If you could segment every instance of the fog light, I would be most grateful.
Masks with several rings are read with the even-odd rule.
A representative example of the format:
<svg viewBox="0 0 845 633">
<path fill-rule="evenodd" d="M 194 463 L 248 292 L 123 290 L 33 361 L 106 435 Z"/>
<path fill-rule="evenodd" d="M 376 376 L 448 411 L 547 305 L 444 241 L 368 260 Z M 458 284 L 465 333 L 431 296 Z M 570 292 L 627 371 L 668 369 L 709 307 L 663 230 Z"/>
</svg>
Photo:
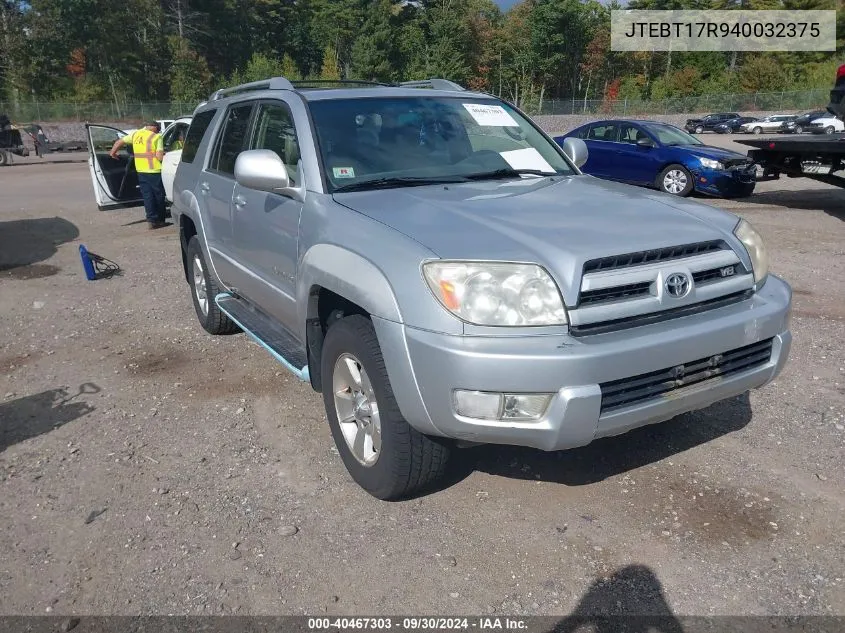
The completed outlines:
<svg viewBox="0 0 845 633">
<path fill-rule="evenodd" d="M 461 390 L 455 390 L 453 394 L 454 407 L 457 414 L 466 417 L 489 420 L 508 420 L 512 421 L 527 420 L 536 420 L 542 417 L 548 406 L 553 394 L 507 394 L 492 392 Z"/>
</svg>

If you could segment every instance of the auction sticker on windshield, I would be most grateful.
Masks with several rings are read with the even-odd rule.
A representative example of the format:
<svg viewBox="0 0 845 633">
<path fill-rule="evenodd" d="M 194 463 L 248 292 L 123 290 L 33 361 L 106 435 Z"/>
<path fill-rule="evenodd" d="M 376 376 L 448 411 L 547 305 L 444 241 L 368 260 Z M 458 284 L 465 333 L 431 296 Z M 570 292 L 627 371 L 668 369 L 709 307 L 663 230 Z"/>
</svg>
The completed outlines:
<svg viewBox="0 0 845 633">
<path fill-rule="evenodd" d="M 333 167 L 333 174 L 335 178 L 355 178 L 354 170 L 352 167 Z"/>
<path fill-rule="evenodd" d="M 504 108 L 498 105 L 472 104 L 463 103 L 463 105 L 479 126 L 514 127 L 520 127 L 517 123 Z"/>
</svg>

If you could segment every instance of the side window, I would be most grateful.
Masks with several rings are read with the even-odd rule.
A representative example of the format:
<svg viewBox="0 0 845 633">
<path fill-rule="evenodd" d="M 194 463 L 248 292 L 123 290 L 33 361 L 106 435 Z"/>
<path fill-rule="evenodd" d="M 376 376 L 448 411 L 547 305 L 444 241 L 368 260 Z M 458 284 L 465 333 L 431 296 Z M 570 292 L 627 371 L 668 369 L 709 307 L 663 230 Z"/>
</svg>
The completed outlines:
<svg viewBox="0 0 845 633">
<path fill-rule="evenodd" d="M 181 149 L 184 147 L 185 136 L 188 129 L 188 125 L 184 123 L 178 123 L 171 126 L 163 136 L 163 141 L 164 151 L 168 152 Z"/>
<path fill-rule="evenodd" d="M 200 144 L 217 110 L 208 110 L 198 114 L 193 118 L 186 135 L 183 150 L 181 157 L 181 161 L 187 163 L 193 162 Z"/>
<path fill-rule="evenodd" d="M 577 138 L 582 139 L 587 138 L 587 135 L 589 130 L 589 126 L 584 126 L 576 131 L 574 135 Z"/>
<path fill-rule="evenodd" d="M 617 135 L 617 126 L 614 124 L 596 124 L 591 127 L 587 138 L 591 140 L 598 140 L 615 142 Z"/>
<path fill-rule="evenodd" d="M 291 112 L 283 102 L 260 103 L 258 111 L 252 140 L 250 144 L 250 149 L 268 149 L 275 152 L 286 166 L 291 183 L 295 184 L 299 180 L 298 163 L 300 157 L 299 146 Z"/>
<path fill-rule="evenodd" d="M 638 128 L 630 124 L 622 124 L 619 142 L 624 143 L 636 144 L 639 139 L 645 136 Z"/>
<path fill-rule="evenodd" d="M 222 173 L 233 175 L 236 158 L 244 150 L 253 104 L 249 103 L 232 106 L 228 111 L 222 133 L 218 139 L 216 151 L 208 168 Z"/>
</svg>

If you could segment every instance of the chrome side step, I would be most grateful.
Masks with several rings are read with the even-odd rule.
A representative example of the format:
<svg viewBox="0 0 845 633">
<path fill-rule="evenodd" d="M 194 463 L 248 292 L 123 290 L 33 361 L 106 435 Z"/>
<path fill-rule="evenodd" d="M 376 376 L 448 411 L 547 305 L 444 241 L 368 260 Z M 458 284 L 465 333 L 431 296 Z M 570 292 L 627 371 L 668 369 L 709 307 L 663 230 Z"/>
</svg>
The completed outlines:
<svg viewBox="0 0 845 633">
<path fill-rule="evenodd" d="M 278 324 L 269 317 L 247 302 L 228 293 L 220 293 L 215 298 L 215 304 L 248 335 L 263 347 L 279 362 L 283 365 L 302 381 L 308 382 L 310 378 L 306 350 L 284 327 Z"/>
</svg>

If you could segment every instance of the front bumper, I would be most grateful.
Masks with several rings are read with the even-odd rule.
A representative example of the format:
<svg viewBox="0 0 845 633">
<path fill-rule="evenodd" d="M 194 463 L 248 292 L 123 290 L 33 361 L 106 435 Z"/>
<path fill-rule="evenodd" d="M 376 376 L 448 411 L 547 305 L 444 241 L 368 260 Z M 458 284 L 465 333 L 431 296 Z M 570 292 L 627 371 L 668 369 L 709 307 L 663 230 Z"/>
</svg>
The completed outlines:
<svg viewBox="0 0 845 633">
<path fill-rule="evenodd" d="M 394 393 L 405 418 L 422 432 L 474 442 L 519 445 L 550 451 L 586 445 L 595 439 L 623 433 L 631 429 L 664 420 L 758 388 L 775 378 L 784 366 L 790 350 L 789 313 L 791 306 L 791 289 L 785 281 L 771 274 L 763 288 L 750 298 L 739 303 L 690 316 L 622 331 L 579 337 L 560 335 L 493 337 L 443 335 L 377 319 L 376 326 Z M 772 352 L 768 361 L 748 369 L 677 389 L 668 394 L 603 413 L 601 384 L 676 366 L 772 338 Z M 553 393 L 552 401 L 542 418 L 532 422 L 490 421 L 461 417 L 454 412 L 452 394 L 454 389 L 518 393 Z"/>
<path fill-rule="evenodd" d="M 717 170 L 702 168 L 692 170 L 695 190 L 705 194 L 726 197 L 740 197 L 749 195 L 754 191 L 756 184 L 756 166 L 746 170 L 740 169 L 733 169 Z"/>
</svg>

